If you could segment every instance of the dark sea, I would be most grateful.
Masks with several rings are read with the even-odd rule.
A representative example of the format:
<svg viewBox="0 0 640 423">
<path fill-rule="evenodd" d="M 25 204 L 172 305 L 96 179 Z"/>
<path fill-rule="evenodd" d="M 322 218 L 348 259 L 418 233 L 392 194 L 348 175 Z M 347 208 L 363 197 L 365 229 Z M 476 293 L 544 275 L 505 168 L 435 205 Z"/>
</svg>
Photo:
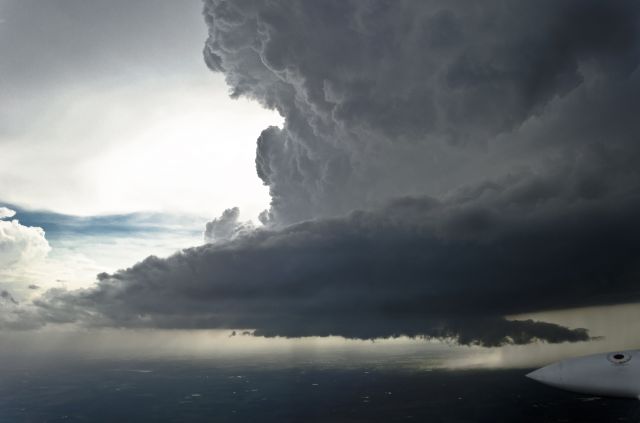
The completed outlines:
<svg viewBox="0 0 640 423">
<path fill-rule="evenodd" d="M 393 357 L 382 362 L 350 360 L 340 363 L 318 360 L 265 358 L 215 359 L 184 357 L 156 359 L 83 359 L 61 357 L 55 360 L 0 364 L 0 423 L 39 422 L 349 422 L 601 422 L 640 421 L 639 402 L 631 400 L 597 398 L 569 393 L 547 387 L 523 377 L 531 369 L 489 370 L 439 370 L 399 365 L 394 367 Z"/>
</svg>

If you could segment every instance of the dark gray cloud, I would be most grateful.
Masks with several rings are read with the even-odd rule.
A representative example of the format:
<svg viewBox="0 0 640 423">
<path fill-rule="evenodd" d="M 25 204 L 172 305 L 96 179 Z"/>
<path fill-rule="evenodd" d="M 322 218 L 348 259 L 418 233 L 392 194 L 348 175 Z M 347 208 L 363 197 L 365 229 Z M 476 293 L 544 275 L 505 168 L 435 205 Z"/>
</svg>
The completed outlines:
<svg viewBox="0 0 640 423">
<path fill-rule="evenodd" d="M 150 257 L 128 269 L 100 276 L 96 287 L 80 291 L 50 290 L 34 303 L 40 322 L 67 322 L 124 327 L 255 329 L 256 334 L 270 336 L 342 335 L 348 337 L 371 338 L 400 335 L 455 338 L 462 343 L 497 344 L 541 339 L 551 342 L 586 340 L 587 332 L 542 322 L 505 320 L 504 316 L 543 310 L 638 300 L 640 226 L 639 123 L 640 5 L 630 1 L 585 1 L 518 3 L 491 1 L 471 6 L 467 2 L 411 1 L 207 1 L 204 14 L 210 31 L 204 54 L 210 68 L 224 73 L 232 95 L 250 97 L 279 112 L 285 119 L 283 128 L 269 127 L 258 138 L 256 162 L 258 175 L 270 188 L 272 207 L 263 215 L 267 228 L 239 235 L 234 239 L 185 250 L 167 259 Z M 234 227 L 238 217 L 232 210 L 210 224 L 210 232 Z"/>
<path fill-rule="evenodd" d="M 584 194 L 572 176 L 561 175 L 552 180 L 530 174 L 461 191 L 454 197 L 442 201 L 427 197 L 409 197 L 397 200 L 376 212 L 354 212 L 346 217 L 305 222 L 277 230 L 258 230 L 227 243 L 208 245 L 183 251 L 167 259 L 149 258 L 127 270 L 101 275 L 96 288 L 73 292 L 59 291 L 47 293 L 46 299 L 36 303 L 49 321 L 81 321 L 93 325 L 136 327 L 177 327 L 252 328 L 258 335 L 275 336 L 341 335 L 347 337 L 372 338 L 398 335 L 452 337 L 463 343 L 495 345 L 508 341 L 519 343 L 538 338 L 552 342 L 587 339 L 587 333 L 540 322 L 503 320 L 504 315 L 550 309 L 638 300 L 637 282 L 640 272 L 635 245 L 640 237 L 640 228 L 635 217 L 640 210 L 640 196 L 628 196 L 623 202 L 615 198 L 616 208 Z"/>
<path fill-rule="evenodd" d="M 269 217 L 278 224 L 345 213 L 356 208 L 367 208 L 399 195 L 440 195 L 462 184 L 497 176 L 516 165 L 536 166 L 559 154 L 578 155 L 585 144 L 597 140 L 612 146 L 629 142 L 629 127 L 638 128 L 629 107 L 637 113 L 638 77 L 635 71 L 639 58 L 639 6 L 633 1 L 586 1 L 518 3 L 491 1 L 470 7 L 466 1 L 373 1 L 279 2 L 207 0 L 205 10 L 210 35 L 205 48 L 205 57 L 211 69 L 223 72 L 234 96 L 247 96 L 279 111 L 285 118 L 284 128 L 267 128 L 259 138 L 256 162 L 258 174 L 271 190 L 272 206 Z M 609 136 L 613 130 L 624 139 L 600 138 L 578 128 L 586 124 Z M 584 122 L 584 115 L 597 115 L 596 121 Z M 617 121 L 625 128 L 625 135 L 613 124 Z"/>
<path fill-rule="evenodd" d="M 5 330 L 28 330 L 39 329 L 46 323 L 38 311 L 22 302 L 16 300 L 11 292 L 4 290 L 0 290 L 0 329 Z"/>
<path fill-rule="evenodd" d="M 2 290 L 1 292 L 0 290 L 0 298 L 9 302 L 13 304 L 17 305 L 18 303 L 10 293 L 6 290 Z"/>
</svg>

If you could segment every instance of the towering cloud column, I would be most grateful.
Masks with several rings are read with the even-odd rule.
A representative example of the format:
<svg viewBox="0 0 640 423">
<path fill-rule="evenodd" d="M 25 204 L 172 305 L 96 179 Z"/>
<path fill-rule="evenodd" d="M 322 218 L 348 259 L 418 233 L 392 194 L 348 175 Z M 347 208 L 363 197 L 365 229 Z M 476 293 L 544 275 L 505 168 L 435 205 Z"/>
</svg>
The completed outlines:
<svg viewBox="0 0 640 423">
<path fill-rule="evenodd" d="M 610 179 L 609 169 L 618 169 L 619 163 L 603 162 L 638 155 L 636 118 L 638 88 L 639 6 L 631 1 L 585 1 L 518 3 L 490 1 L 475 5 L 460 1 L 247 1 L 208 0 L 204 9 L 210 33 L 204 52 L 209 68 L 224 73 L 233 96 L 246 96 L 278 111 L 285 119 L 284 128 L 267 128 L 258 139 L 256 163 L 259 177 L 270 187 L 272 202 L 269 218 L 277 224 L 343 214 L 354 209 L 374 207 L 391 198 L 408 194 L 441 196 L 458 187 L 524 170 L 547 173 L 578 165 L 593 196 L 597 179 Z M 583 155 L 595 155 L 597 163 L 582 163 Z"/>
</svg>

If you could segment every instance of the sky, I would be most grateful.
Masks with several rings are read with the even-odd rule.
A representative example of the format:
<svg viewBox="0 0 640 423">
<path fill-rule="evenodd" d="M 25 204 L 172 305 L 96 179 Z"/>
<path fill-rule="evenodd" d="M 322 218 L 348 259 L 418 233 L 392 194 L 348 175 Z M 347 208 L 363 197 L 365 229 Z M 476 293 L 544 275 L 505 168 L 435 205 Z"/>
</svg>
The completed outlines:
<svg viewBox="0 0 640 423">
<path fill-rule="evenodd" d="M 231 101 L 223 78 L 207 70 L 201 55 L 206 32 L 199 1 L 176 2 L 166 1 L 113 2 L 55 1 L 1 1 L 0 12 L 0 205 L 19 213 L 14 217 L 23 224 L 5 222 L 0 256 L 2 287 L 18 299 L 34 293 L 28 286 L 77 288 L 91 285 L 98 273 L 125 267 L 151 254 L 168 255 L 184 247 L 201 244 L 204 223 L 231 206 L 240 206 L 247 219 L 257 220 L 257 215 L 269 205 L 268 190 L 254 174 L 255 133 L 270 124 L 278 124 L 282 118 L 246 100 Z M 44 228 L 46 237 L 35 229 Z"/>
<path fill-rule="evenodd" d="M 65 329 L 132 343 L 129 330 L 154 339 L 204 331 L 246 332 L 248 348 L 264 348 L 262 341 L 360 342 L 383 339 L 470 349 L 475 365 L 524 365 L 570 354 L 637 346 L 631 333 L 618 331 L 620 321 L 639 320 L 640 176 L 639 172 L 640 8 L 634 1 L 542 1 L 533 3 L 432 1 L 164 1 L 5 1 L 0 2 L 0 324 L 5 336 L 28 340 L 30 333 L 46 333 L 39 343 Z"/>
<path fill-rule="evenodd" d="M 267 191 L 253 173 L 254 135 L 266 125 L 280 123 L 280 117 L 246 100 L 230 101 L 222 77 L 207 70 L 202 61 L 202 43 L 206 35 L 199 2 L 144 1 L 88 2 L 70 0 L 49 2 L 31 1 L 3 1 L 0 11 L 3 17 L 0 33 L 2 105 L 0 111 L 2 200 L 11 204 L 77 215 L 87 215 L 152 211 L 209 215 L 218 214 L 231 205 L 241 206 L 252 219 L 269 204 Z"/>
</svg>

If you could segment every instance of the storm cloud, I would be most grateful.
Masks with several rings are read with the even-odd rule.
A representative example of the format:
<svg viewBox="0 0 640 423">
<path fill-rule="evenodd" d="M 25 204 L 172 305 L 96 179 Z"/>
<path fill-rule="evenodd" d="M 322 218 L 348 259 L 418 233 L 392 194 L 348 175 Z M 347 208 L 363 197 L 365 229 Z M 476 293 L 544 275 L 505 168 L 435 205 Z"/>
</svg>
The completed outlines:
<svg viewBox="0 0 640 423">
<path fill-rule="evenodd" d="M 129 269 L 100 276 L 97 287 L 83 291 L 50 293 L 48 299 L 38 304 L 53 321 L 76 321 L 80 315 L 88 324 L 124 327 L 254 328 L 257 335 L 276 336 L 342 335 L 346 337 L 371 338 L 403 335 L 454 338 L 460 342 L 496 345 L 507 342 L 587 340 L 585 330 L 574 331 L 546 323 L 506 321 L 504 315 L 547 309 L 637 300 L 637 282 L 640 272 L 635 245 L 640 236 L 640 227 L 634 218 L 640 210 L 639 199 L 630 200 L 614 209 L 591 200 L 575 200 L 559 213 L 556 204 L 561 199 L 540 188 L 541 182 L 528 181 L 516 186 L 503 186 L 497 183 L 444 202 L 427 197 L 399 199 L 376 212 L 354 212 L 346 217 L 303 222 L 278 230 L 258 230 L 229 242 L 188 249 L 165 260 L 151 257 Z M 559 179 L 551 187 L 564 185 Z"/>
<path fill-rule="evenodd" d="M 525 343 L 537 339 L 553 342 L 587 340 L 588 332 L 541 322 L 508 320 L 504 316 L 535 311 L 638 300 L 640 223 L 639 127 L 640 103 L 640 5 L 631 1 L 541 1 L 536 3 L 429 1 L 205 1 L 205 17 L 210 32 L 204 50 L 207 66 L 224 74 L 233 97 L 249 97 L 284 116 L 284 126 L 266 128 L 257 140 L 256 171 L 271 192 L 271 207 L 263 215 L 264 228 L 231 236 L 239 214 L 232 209 L 208 225 L 207 232 L 224 241 L 182 251 L 164 260 L 152 256 L 126 270 L 100 275 L 96 287 L 79 291 L 50 290 L 34 303 L 42 322 L 79 322 L 95 326 L 253 329 L 257 335 L 278 336 L 340 335 L 357 339 L 404 335 L 449 338 L 465 344 Z"/>
<path fill-rule="evenodd" d="M 283 128 L 267 128 L 259 138 L 256 161 L 258 174 L 270 189 L 273 203 L 268 218 L 279 224 L 345 213 L 358 208 L 368 208 L 403 194 L 439 196 L 463 184 L 496 177 L 515 166 L 537 166 L 564 153 L 576 157 L 589 142 L 603 142 L 609 150 L 635 141 L 638 125 L 630 108 L 637 112 L 639 43 L 639 6 L 633 1 L 585 1 L 518 3 L 490 1 L 475 5 L 456 1 L 298 1 L 276 2 L 207 0 L 205 10 L 210 35 L 204 52 L 209 68 L 224 73 L 232 95 L 250 97 L 279 112 L 286 119 Z"/>
</svg>

